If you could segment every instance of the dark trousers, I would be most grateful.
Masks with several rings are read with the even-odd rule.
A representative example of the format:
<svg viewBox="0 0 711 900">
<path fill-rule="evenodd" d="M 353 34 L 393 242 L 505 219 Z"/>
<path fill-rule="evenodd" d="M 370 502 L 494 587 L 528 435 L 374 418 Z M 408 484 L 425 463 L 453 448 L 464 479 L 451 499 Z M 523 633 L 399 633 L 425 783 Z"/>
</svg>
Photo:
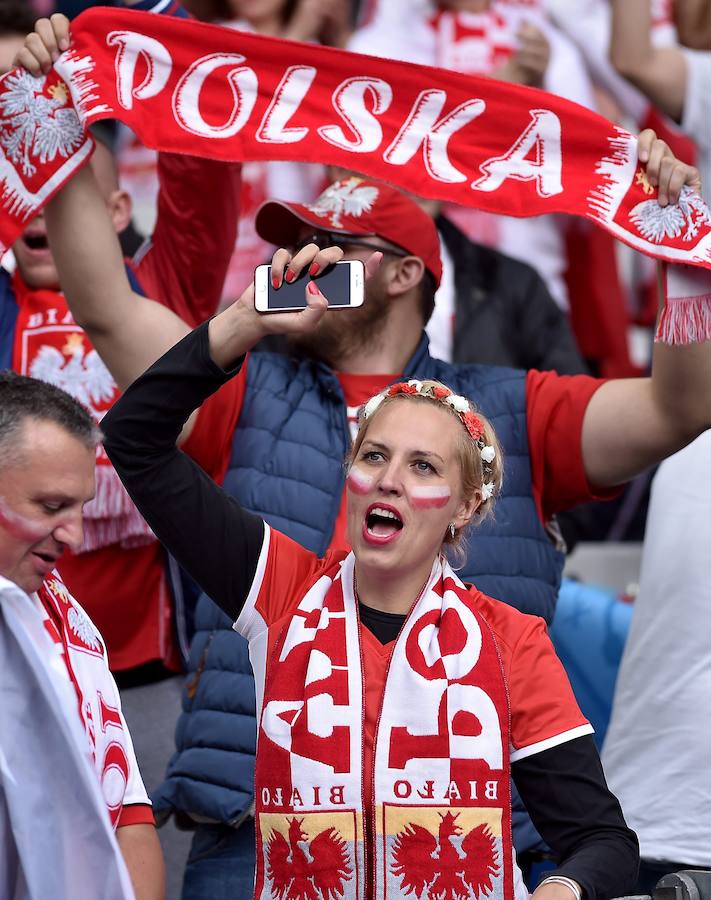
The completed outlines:
<svg viewBox="0 0 711 900">
<path fill-rule="evenodd" d="M 651 894 L 659 880 L 665 875 L 683 870 L 693 869 L 709 871 L 704 867 L 686 862 L 665 861 L 641 859 L 638 879 L 635 891 L 638 894 Z"/>
<path fill-rule="evenodd" d="M 181 900 L 252 900 L 254 888 L 255 854 L 255 837 L 254 818 L 248 818 L 237 830 L 223 825 L 201 825 L 196 829 L 185 870 Z"/>
</svg>

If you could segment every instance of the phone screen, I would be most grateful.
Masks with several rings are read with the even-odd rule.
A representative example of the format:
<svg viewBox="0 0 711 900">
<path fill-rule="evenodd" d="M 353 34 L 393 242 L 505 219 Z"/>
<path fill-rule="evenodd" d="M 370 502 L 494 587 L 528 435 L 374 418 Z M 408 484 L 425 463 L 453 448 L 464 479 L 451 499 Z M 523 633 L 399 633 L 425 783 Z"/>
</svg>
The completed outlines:
<svg viewBox="0 0 711 900">
<path fill-rule="evenodd" d="M 351 306 L 350 286 L 351 280 L 351 265 L 350 260 L 329 266 L 315 280 L 322 293 L 327 297 L 330 306 Z M 306 282 L 309 277 L 308 269 L 304 270 L 296 280 L 290 283 L 283 281 L 281 286 L 275 291 L 271 281 L 271 266 L 269 266 L 267 283 L 268 287 L 267 302 L 267 310 L 305 308 L 306 304 L 305 292 Z M 359 261 L 356 265 L 362 265 Z"/>
</svg>

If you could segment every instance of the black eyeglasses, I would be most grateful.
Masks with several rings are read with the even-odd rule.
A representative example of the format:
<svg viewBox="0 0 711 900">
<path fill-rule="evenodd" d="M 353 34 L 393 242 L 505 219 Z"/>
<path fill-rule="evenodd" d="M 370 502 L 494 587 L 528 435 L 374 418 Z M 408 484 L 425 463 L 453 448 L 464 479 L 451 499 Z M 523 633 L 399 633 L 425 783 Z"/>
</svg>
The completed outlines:
<svg viewBox="0 0 711 900">
<path fill-rule="evenodd" d="M 400 257 L 405 257 L 411 255 L 407 250 L 393 246 L 381 246 L 340 233 L 325 231 L 318 231 L 298 242 L 293 248 L 292 253 L 295 254 L 309 244 L 314 244 L 321 250 L 336 246 L 345 250 L 348 247 L 361 247 Z"/>
</svg>

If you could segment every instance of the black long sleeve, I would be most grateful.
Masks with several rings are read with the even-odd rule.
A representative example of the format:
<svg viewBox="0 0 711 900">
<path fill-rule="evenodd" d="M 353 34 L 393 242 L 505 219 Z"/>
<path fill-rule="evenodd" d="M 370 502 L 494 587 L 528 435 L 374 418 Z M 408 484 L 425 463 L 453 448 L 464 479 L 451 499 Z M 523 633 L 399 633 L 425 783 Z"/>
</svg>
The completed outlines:
<svg viewBox="0 0 711 900">
<path fill-rule="evenodd" d="M 631 893 L 636 882 L 639 859 L 638 843 L 635 833 L 626 826 L 618 800 L 608 789 L 597 749 L 591 735 L 586 735 L 512 763 L 512 777 L 534 824 L 559 861 L 555 874 L 565 875 L 582 885 L 587 900 L 605 900 Z"/>
<path fill-rule="evenodd" d="M 197 464 L 175 446 L 185 422 L 196 408 L 239 370 L 241 363 L 231 373 L 225 373 L 212 360 L 209 349 L 208 326 L 205 322 L 172 348 L 131 385 L 102 421 L 105 449 L 132 499 L 158 538 L 199 585 L 232 619 L 236 619 L 246 599 L 255 573 L 264 536 L 264 521 L 242 509 L 237 501 L 225 494 Z"/>
</svg>

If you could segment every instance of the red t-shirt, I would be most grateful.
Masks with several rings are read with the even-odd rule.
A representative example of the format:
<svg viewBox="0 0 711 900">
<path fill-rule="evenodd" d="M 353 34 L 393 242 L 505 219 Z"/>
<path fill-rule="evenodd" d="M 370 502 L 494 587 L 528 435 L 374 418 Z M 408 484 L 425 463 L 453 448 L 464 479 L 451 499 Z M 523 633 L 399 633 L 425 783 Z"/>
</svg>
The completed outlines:
<svg viewBox="0 0 711 900">
<path fill-rule="evenodd" d="M 582 375 L 564 376 L 556 373 L 531 370 L 526 374 L 526 403 L 529 449 L 531 464 L 533 495 L 540 518 L 545 523 L 558 512 L 595 499 L 608 499 L 616 494 L 618 489 L 595 488 L 589 484 L 585 471 L 582 453 L 582 426 L 587 405 L 604 380 Z M 219 479 L 223 478 L 229 461 L 233 432 L 238 422 L 245 392 L 246 364 L 241 372 L 203 405 L 184 449 L 208 472 L 219 471 Z M 356 375 L 337 373 L 345 395 L 350 426 L 353 430 L 357 410 L 360 405 L 399 376 L 389 375 Z M 345 490 L 329 549 L 348 548 L 345 536 Z"/>
<path fill-rule="evenodd" d="M 514 762 L 594 731 L 578 707 L 566 674 L 549 638 L 543 619 L 521 613 L 504 603 L 473 590 L 479 612 L 491 628 L 499 649 L 509 696 L 511 714 L 510 761 Z M 281 533 L 265 526 L 265 539 L 256 573 L 248 598 L 235 627 L 259 648 L 252 656 L 258 696 L 262 697 L 266 662 L 276 641 L 296 607 L 323 571 L 345 555 L 344 551 L 331 551 L 321 560 Z M 380 711 L 390 656 L 395 642 L 382 645 L 368 629 L 361 625 L 360 632 L 365 691 L 364 748 L 364 797 L 371 798 L 375 730 Z M 267 632 L 266 648 L 260 636 Z"/>
<path fill-rule="evenodd" d="M 163 303 L 193 327 L 213 314 L 219 303 L 224 276 L 233 248 L 238 213 L 239 167 L 211 160 L 161 153 L 158 159 L 159 192 L 157 225 L 151 239 L 141 250 L 131 266 L 145 295 Z M 114 545 L 77 555 L 65 554 L 57 568 L 74 596 L 87 611 L 106 640 L 112 671 L 125 670 L 157 659 L 176 670 L 179 666 L 172 630 L 170 595 L 165 573 L 165 553 L 156 541 L 130 549 Z M 216 481 L 224 475 L 226 465 L 205 468 Z"/>
</svg>

